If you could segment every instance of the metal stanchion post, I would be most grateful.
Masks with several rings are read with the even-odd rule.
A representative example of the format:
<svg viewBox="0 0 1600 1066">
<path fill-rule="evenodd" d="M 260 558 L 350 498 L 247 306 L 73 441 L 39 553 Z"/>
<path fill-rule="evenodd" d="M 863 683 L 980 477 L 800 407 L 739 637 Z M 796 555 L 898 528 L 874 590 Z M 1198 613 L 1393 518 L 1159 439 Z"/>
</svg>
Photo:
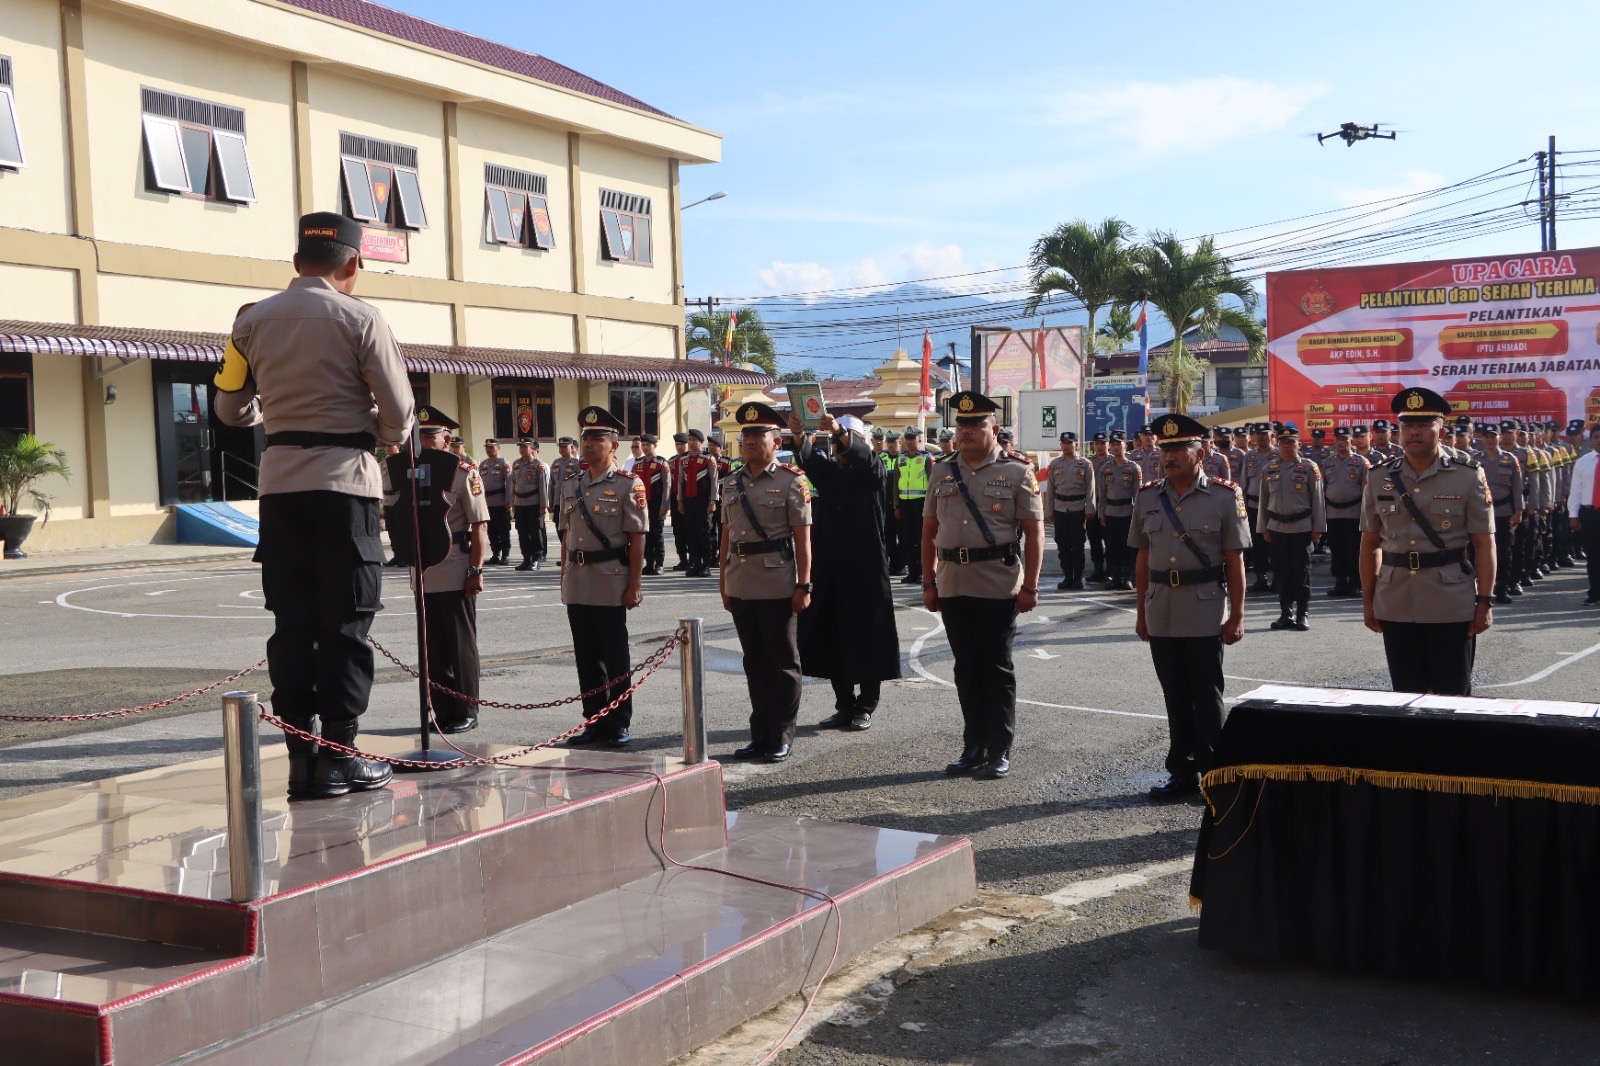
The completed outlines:
<svg viewBox="0 0 1600 1066">
<path fill-rule="evenodd" d="M 228 854 L 232 901 L 249 902 L 265 896 L 263 863 L 261 773 L 259 743 L 257 694 L 252 692 L 234 691 L 225 694 L 223 721 L 228 837 Z"/>
<path fill-rule="evenodd" d="M 680 666 L 683 708 L 684 761 L 691 765 L 705 761 L 707 744 L 706 726 L 704 710 L 704 661 L 702 627 L 702 619 L 698 617 L 680 618 L 680 623 L 684 630 L 684 640 L 681 646 Z"/>
</svg>

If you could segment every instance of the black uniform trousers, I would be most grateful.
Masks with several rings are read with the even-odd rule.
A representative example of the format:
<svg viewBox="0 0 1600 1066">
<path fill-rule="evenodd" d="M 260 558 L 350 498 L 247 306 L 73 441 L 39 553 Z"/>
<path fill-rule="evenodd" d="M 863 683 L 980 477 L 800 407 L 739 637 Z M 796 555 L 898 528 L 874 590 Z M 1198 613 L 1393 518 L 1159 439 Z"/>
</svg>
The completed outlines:
<svg viewBox="0 0 1600 1066">
<path fill-rule="evenodd" d="M 541 562 L 545 560 L 547 552 L 547 538 L 544 519 L 544 508 L 537 506 L 519 506 L 514 509 L 521 557 L 525 560 Z"/>
<path fill-rule="evenodd" d="M 1275 530 L 1271 532 L 1272 569 L 1275 577 L 1281 612 L 1288 615 L 1294 607 L 1308 608 L 1311 586 L 1311 560 L 1312 532 L 1287 533 Z"/>
<path fill-rule="evenodd" d="M 1014 742 L 1015 726 L 1016 684 L 1012 653 L 1018 613 L 1014 598 L 940 597 L 939 606 L 954 659 L 953 674 L 964 722 L 963 747 L 982 747 L 991 758 L 1009 755 Z"/>
<path fill-rule="evenodd" d="M 898 502 L 900 517 L 898 521 L 898 539 L 902 547 L 902 557 L 908 568 L 908 576 L 918 581 L 922 578 L 922 566 L 920 544 L 925 508 L 925 498 L 901 498 Z"/>
<path fill-rule="evenodd" d="M 1579 512 L 1580 529 L 1577 540 L 1586 557 L 1586 567 L 1588 583 L 1588 598 L 1600 598 L 1600 509 L 1589 505 L 1580 505 Z"/>
<path fill-rule="evenodd" d="M 1523 520 L 1512 533 L 1512 567 L 1510 578 L 1523 586 L 1528 583 L 1529 559 L 1532 541 L 1532 519 L 1524 512 Z"/>
<path fill-rule="evenodd" d="M 835 710 L 843 714 L 871 714 L 876 712 L 881 696 L 881 680 L 864 681 L 859 684 L 832 678 L 831 685 L 835 695 Z"/>
<path fill-rule="evenodd" d="M 1082 580 L 1084 568 L 1085 513 L 1081 511 L 1053 511 L 1054 534 L 1063 577 L 1070 581 L 1078 582 Z"/>
<path fill-rule="evenodd" d="M 1399 622 L 1382 619 L 1383 637 L 1386 659 L 1394 691 L 1470 697 L 1472 673 L 1475 659 L 1476 638 L 1469 635 L 1470 622 L 1426 623 Z"/>
<path fill-rule="evenodd" d="M 254 559 L 261 563 L 265 606 L 275 615 L 276 627 L 267 643 L 273 712 L 279 717 L 305 729 L 319 716 L 325 732 L 353 729 L 368 703 L 373 679 L 373 650 L 366 640 L 376 611 L 381 609 L 381 576 L 385 553 L 379 537 L 379 500 L 330 491 L 267 494 L 259 500 L 260 541 Z M 290 742 L 291 751 L 301 746 L 305 742 Z"/>
<path fill-rule="evenodd" d="M 1127 544 L 1132 519 L 1131 515 L 1107 516 L 1102 519 L 1104 526 L 1106 565 L 1112 582 L 1133 583 L 1133 566 L 1137 553 Z"/>
<path fill-rule="evenodd" d="M 1551 557 L 1552 565 L 1558 564 L 1562 559 L 1570 558 L 1575 544 L 1568 519 L 1567 504 L 1562 500 L 1552 512 L 1551 519 L 1551 540 L 1552 544 Z"/>
<path fill-rule="evenodd" d="M 1253 538 L 1251 546 L 1246 553 L 1246 559 L 1254 573 L 1258 582 L 1264 582 L 1271 569 L 1271 549 L 1263 537 L 1256 535 L 1259 507 L 1247 501 L 1247 518 Z"/>
<path fill-rule="evenodd" d="M 476 598 L 467 596 L 463 590 L 424 593 L 430 679 L 474 700 L 480 696 L 480 661 L 477 637 Z M 435 716 L 441 725 L 459 722 L 477 714 L 477 703 L 434 689 L 430 694 Z"/>
<path fill-rule="evenodd" d="M 1505 516 L 1496 515 L 1494 519 L 1496 555 L 1497 565 L 1496 569 L 1495 594 L 1502 594 L 1513 575 L 1513 565 L 1512 560 L 1515 532 L 1510 527 L 1510 513 Z"/>
<path fill-rule="evenodd" d="M 721 549 L 711 543 L 711 520 L 709 496 L 682 498 L 682 512 L 678 517 L 677 536 L 686 553 L 685 557 L 690 570 L 701 570 L 709 567 L 712 553 Z"/>
<path fill-rule="evenodd" d="M 1094 575 L 1105 575 L 1105 532 L 1103 519 L 1096 517 L 1087 519 L 1085 523 L 1085 529 L 1090 551 L 1090 556 Z"/>
<path fill-rule="evenodd" d="M 652 502 L 649 517 L 649 526 L 645 540 L 644 566 L 664 567 L 665 559 L 664 534 L 665 518 L 659 506 Z"/>
<path fill-rule="evenodd" d="M 791 598 L 771 599 L 744 599 L 729 597 L 731 612 L 743 654 L 743 666 L 751 703 L 750 732 L 752 742 L 760 750 L 769 751 L 793 742 L 800 703 L 802 686 L 797 638 L 797 616 L 793 610 Z"/>
<path fill-rule="evenodd" d="M 573 641 L 573 654 L 581 692 L 587 693 L 615 679 L 613 684 L 582 699 L 584 719 L 592 717 L 629 687 L 631 680 L 626 676 L 630 668 L 626 610 L 623 606 L 570 604 L 566 608 Z M 592 727 L 598 732 L 611 735 L 631 725 L 633 709 L 631 695 Z"/>
<path fill-rule="evenodd" d="M 1330 502 L 1325 537 L 1328 547 L 1331 574 L 1338 589 L 1360 589 L 1359 562 L 1360 535 L 1358 514 L 1360 503 L 1356 501 L 1348 507 L 1338 507 Z"/>
<path fill-rule="evenodd" d="M 488 537 L 491 553 L 503 557 L 508 557 L 512 546 L 510 538 L 511 516 L 510 508 L 506 505 L 491 505 L 487 507 L 488 513 Z"/>
<path fill-rule="evenodd" d="M 1223 646 L 1220 635 L 1203 637 L 1149 637 L 1151 655 L 1163 694 L 1169 725 L 1169 749 L 1165 766 L 1174 780 L 1190 781 L 1212 768 L 1215 747 L 1223 725 Z"/>
<path fill-rule="evenodd" d="M 687 567 L 688 551 L 688 541 L 684 523 L 678 510 L 676 506 L 670 508 L 668 520 L 672 530 L 676 555 L 680 564 Z"/>
<path fill-rule="evenodd" d="M 892 572 L 903 568 L 906 564 L 900 541 L 898 521 L 894 518 L 893 509 L 896 501 L 886 497 L 884 501 L 884 545 L 887 562 Z M 918 554 L 920 566 L 920 532 L 918 538 Z"/>
</svg>

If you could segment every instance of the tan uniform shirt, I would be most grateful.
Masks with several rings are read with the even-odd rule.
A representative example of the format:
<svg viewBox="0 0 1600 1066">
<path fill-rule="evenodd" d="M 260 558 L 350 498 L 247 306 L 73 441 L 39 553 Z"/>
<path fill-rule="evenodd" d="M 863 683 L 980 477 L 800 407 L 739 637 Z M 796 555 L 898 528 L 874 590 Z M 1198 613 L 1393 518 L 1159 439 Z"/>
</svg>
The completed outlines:
<svg viewBox="0 0 1600 1066">
<path fill-rule="evenodd" d="M 583 470 L 582 461 L 578 456 L 564 457 L 558 456 L 550 465 L 551 492 L 548 498 L 550 511 L 557 511 L 560 505 L 559 499 L 561 487 L 569 478 L 577 475 Z M 558 528 L 561 523 L 558 517 Z"/>
<path fill-rule="evenodd" d="M 572 475 L 556 487 L 559 511 L 558 526 L 563 532 L 565 554 L 576 551 L 597 552 L 606 549 L 595 529 L 604 534 L 612 549 L 628 548 L 631 534 L 649 532 L 643 483 L 616 465 L 598 480 L 589 469 Z M 580 563 L 564 557 L 561 575 L 562 604 L 620 606 L 628 583 L 629 565 L 625 559 Z M 581 496 L 595 528 L 585 520 L 577 504 Z"/>
<path fill-rule="evenodd" d="M 339 292 L 322 277 L 295 278 L 286 290 L 261 301 L 238 316 L 232 328 L 232 343 L 250 364 L 250 378 L 240 390 L 217 393 L 214 408 L 220 420 L 232 427 L 264 424 L 268 434 L 290 431 L 372 435 L 378 444 L 403 444 L 414 418 L 413 394 L 398 346 L 383 316 L 372 306 Z M 278 447 L 265 448 L 259 467 L 260 495 L 329 490 L 371 499 L 382 496 L 382 477 L 376 457 L 368 450 L 344 446 Z"/>
<path fill-rule="evenodd" d="M 1206 453 L 1202 461 L 1202 470 L 1210 480 L 1232 480 L 1231 464 L 1227 454 L 1213 450 Z M 1154 476 L 1146 480 L 1157 480 Z"/>
<path fill-rule="evenodd" d="M 1096 506 L 1097 480 L 1092 462 L 1080 455 L 1070 459 L 1059 455 L 1049 464 L 1043 486 L 1044 497 L 1043 510 L 1046 514 L 1058 512 L 1094 513 Z"/>
<path fill-rule="evenodd" d="M 1512 513 L 1524 510 L 1524 488 L 1521 467 L 1516 456 L 1502 449 L 1492 456 L 1485 454 L 1477 460 L 1482 467 L 1493 499 L 1493 509 L 1496 517 L 1509 518 Z"/>
<path fill-rule="evenodd" d="M 1153 481 L 1161 478 L 1161 458 L 1159 448 L 1153 448 L 1148 450 L 1138 450 L 1128 453 L 1128 458 L 1134 462 L 1140 469 L 1142 481 Z"/>
<path fill-rule="evenodd" d="M 792 545 L 786 550 L 740 556 L 739 545 L 792 537 L 793 527 L 812 525 L 809 486 L 800 468 L 775 462 L 753 476 L 744 469 L 725 478 L 721 486 L 723 526 L 729 543 L 728 557 L 723 564 L 722 585 L 729 598 L 755 600 L 789 599 L 793 595 L 798 583 L 796 556 Z M 741 499 L 741 479 L 743 496 L 750 506 L 748 512 Z M 750 512 L 754 512 L 759 528 L 751 523 Z"/>
<path fill-rule="evenodd" d="M 1043 502 L 1030 464 L 999 447 L 977 467 L 972 468 L 957 455 L 935 466 L 931 479 L 925 520 L 937 520 L 936 549 L 981 548 L 989 546 L 955 479 L 962 478 L 997 545 L 1016 544 L 1016 559 L 1009 567 L 1003 558 L 962 564 L 935 558 L 935 579 L 939 597 L 969 596 L 996 599 L 1014 598 L 1023 583 L 1021 522 L 1043 519 Z"/>
<path fill-rule="evenodd" d="M 486 458 L 477 465 L 482 481 L 487 506 L 496 508 L 508 506 L 507 490 L 513 467 L 503 456 L 492 459 Z"/>
<path fill-rule="evenodd" d="M 1097 505 L 1096 512 L 1101 518 L 1131 516 L 1135 497 L 1144 479 L 1138 464 L 1126 459 L 1119 462 L 1109 457 L 1100 468 L 1100 477 L 1097 487 Z"/>
<path fill-rule="evenodd" d="M 1405 459 L 1393 460 L 1371 472 L 1362 504 L 1361 532 L 1379 534 L 1382 551 L 1431 553 L 1437 550 L 1400 498 L 1407 492 L 1449 549 L 1467 549 L 1472 534 L 1493 534 L 1494 528 L 1490 493 L 1483 469 L 1474 461 L 1461 463 L 1442 455 L 1419 475 Z M 1476 584 L 1474 576 L 1460 563 L 1411 571 L 1407 566 L 1379 565 L 1374 596 L 1375 614 L 1381 620 L 1428 623 L 1472 621 L 1475 613 Z"/>
<path fill-rule="evenodd" d="M 1309 532 L 1322 533 L 1326 531 L 1326 516 L 1321 473 L 1317 464 L 1303 457 L 1289 463 L 1279 456 L 1267 463 L 1262 469 L 1262 491 L 1257 519 L 1256 532 Z M 1272 514 L 1300 516 L 1289 520 L 1274 518 Z"/>
<path fill-rule="evenodd" d="M 1335 519 L 1359 520 L 1361 503 L 1370 466 L 1364 457 L 1352 451 L 1348 457 L 1342 458 L 1335 452 L 1323 458 L 1320 465 L 1323 481 L 1327 518 Z"/>
<path fill-rule="evenodd" d="M 1275 456 L 1275 452 L 1269 449 L 1265 450 L 1257 448 L 1247 452 L 1242 466 L 1240 480 L 1248 507 L 1258 504 L 1261 491 L 1262 473 L 1265 467 Z"/>
<path fill-rule="evenodd" d="M 1227 551 L 1248 549 L 1252 543 L 1242 491 L 1235 484 L 1214 482 L 1202 471 L 1189 491 L 1181 495 L 1164 479 L 1144 487 L 1138 495 L 1136 513 L 1129 530 L 1129 547 L 1149 550 L 1149 575 L 1145 598 L 1145 619 L 1148 633 L 1156 637 L 1208 637 L 1220 635 L 1227 599 L 1225 583 L 1217 581 L 1172 584 L 1172 572 L 1203 570 L 1206 565 L 1183 542 L 1160 497 L 1167 496 L 1190 539 L 1207 556 L 1211 567 L 1225 568 Z"/>
<path fill-rule="evenodd" d="M 512 463 L 510 480 L 511 490 L 510 506 L 515 507 L 548 507 L 551 501 L 549 468 L 538 458 L 524 459 L 520 457 Z"/>
<path fill-rule="evenodd" d="M 465 460 L 457 464 L 454 480 L 444 496 L 447 506 L 446 523 L 451 535 L 450 549 L 445 559 L 426 570 L 424 576 L 425 593 L 456 591 L 464 590 L 470 559 L 470 540 L 464 547 L 462 534 L 468 534 L 474 525 L 488 522 L 489 517 L 483 485 L 477 467 Z M 400 495 L 390 481 L 388 467 L 385 463 L 382 473 L 385 506 L 394 506 Z M 416 567 L 410 569 L 413 589 L 415 587 Z"/>
</svg>

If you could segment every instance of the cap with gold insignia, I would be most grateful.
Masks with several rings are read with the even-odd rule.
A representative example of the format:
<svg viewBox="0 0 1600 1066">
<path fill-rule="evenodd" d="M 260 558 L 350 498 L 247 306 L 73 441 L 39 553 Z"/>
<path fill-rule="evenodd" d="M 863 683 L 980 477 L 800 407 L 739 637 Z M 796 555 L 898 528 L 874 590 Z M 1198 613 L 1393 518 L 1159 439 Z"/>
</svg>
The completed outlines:
<svg viewBox="0 0 1600 1066">
<path fill-rule="evenodd" d="M 298 230 L 300 246 L 329 242 L 351 247 L 359 252 L 362 244 L 362 226 L 355 220 L 333 212 L 315 212 L 300 217 Z"/>
<path fill-rule="evenodd" d="M 417 422 L 420 432 L 446 432 L 459 428 L 459 423 L 431 406 L 422 406 L 417 409 Z"/>
<path fill-rule="evenodd" d="M 614 437 L 626 429 L 625 424 L 607 409 L 592 405 L 582 409 L 577 416 L 581 435 L 602 434 Z"/>
<path fill-rule="evenodd" d="M 999 406 L 990 398 L 972 390 L 965 390 L 952 394 L 949 403 L 958 425 L 979 425 L 991 417 L 999 410 Z"/>
<path fill-rule="evenodd" d="M 1297 425 L 1292 422 L 1287 422 L 1280 425 L 1276 432 L 1276 438 L 1281 441 L 1286 439 L 1299 440 L 1300 435 Z"/>
<path fill-rule="evenodd" d="M 741 432 L 763 433 L 776 429 L 783 429 L 787 424 L 786 420 L 770 406 L 761 402 L 751 401 L 740 404 L 735 414 L 735 420 L 738 424 Z"/>
<path fill-rule="evenodd" d="M 517 444 L 520 446 L 536 447 L 536 442 L 531 438 L 523 437 L 518 439 Z"/>
<path fill-rule="evenodd" d="M 501 442 L 496 438 L 487 438 L 484 442 L 485 447 L 499 447 Z"/>
<path fill-rule="evenodd" d="M 1402 390 L 1395 395 L 1390 406 L 1398 421 L 1428 421 L 1447 417 L 1452 413 L 1449 403 L 1441 396 L 1431 390 L 1418 386 L 1414 386 Z"/>
<path fill-rule="evenodd" d="M 1184 446 L 1204 439 L 1208 434 L 1207 428 L 1194 419 L 1180 414 L 1170 413 L 1158 417 L 1150 425 L 1158 445 L 1163 448 Z"/>
<path fill-rule="evenodd" d="M 459 436 L 452 436 L 449 443 L 453 446 L 464 446 L 465 442 L 463 438 Z"/>
<path fill-rule="evenodd" d="M 557 441 L 558 445 L 577 445 L 577 440 L 570 436 L 560 436 Z"/>
</svg>

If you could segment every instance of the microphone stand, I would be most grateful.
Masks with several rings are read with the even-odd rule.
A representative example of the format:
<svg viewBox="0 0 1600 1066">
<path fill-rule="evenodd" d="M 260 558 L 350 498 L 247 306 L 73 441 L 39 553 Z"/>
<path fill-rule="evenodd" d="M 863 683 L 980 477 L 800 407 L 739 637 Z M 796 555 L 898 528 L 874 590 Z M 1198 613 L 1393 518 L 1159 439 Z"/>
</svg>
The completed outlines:
<svg viewBox="0 0 1600 1066">
<path fill-rule="evenodd" d="M 452 762 L 462 757 L 457 753 L 430 749 L 430 737 L 433 714 L 430 667 L 427 639 L 428 629 L 425 600 L 425 569 L 422 565 L 421 532 L 417 455 L 420 448 L 420 428 L 414 427 L 408 445 L 408 464 L 407 477 L 409 482 L 413 523 L 414 600 L 417 623 L 419 699 L 420 705 L 420 748 L 399 757 L 416 762 L 438 764 Z M 440 767 L 434 766 L 396 766 L 398 772 L 424 772 Z M 420 469 L 431 478 L 432 466 L 425 466 Z"/>
</svg>

